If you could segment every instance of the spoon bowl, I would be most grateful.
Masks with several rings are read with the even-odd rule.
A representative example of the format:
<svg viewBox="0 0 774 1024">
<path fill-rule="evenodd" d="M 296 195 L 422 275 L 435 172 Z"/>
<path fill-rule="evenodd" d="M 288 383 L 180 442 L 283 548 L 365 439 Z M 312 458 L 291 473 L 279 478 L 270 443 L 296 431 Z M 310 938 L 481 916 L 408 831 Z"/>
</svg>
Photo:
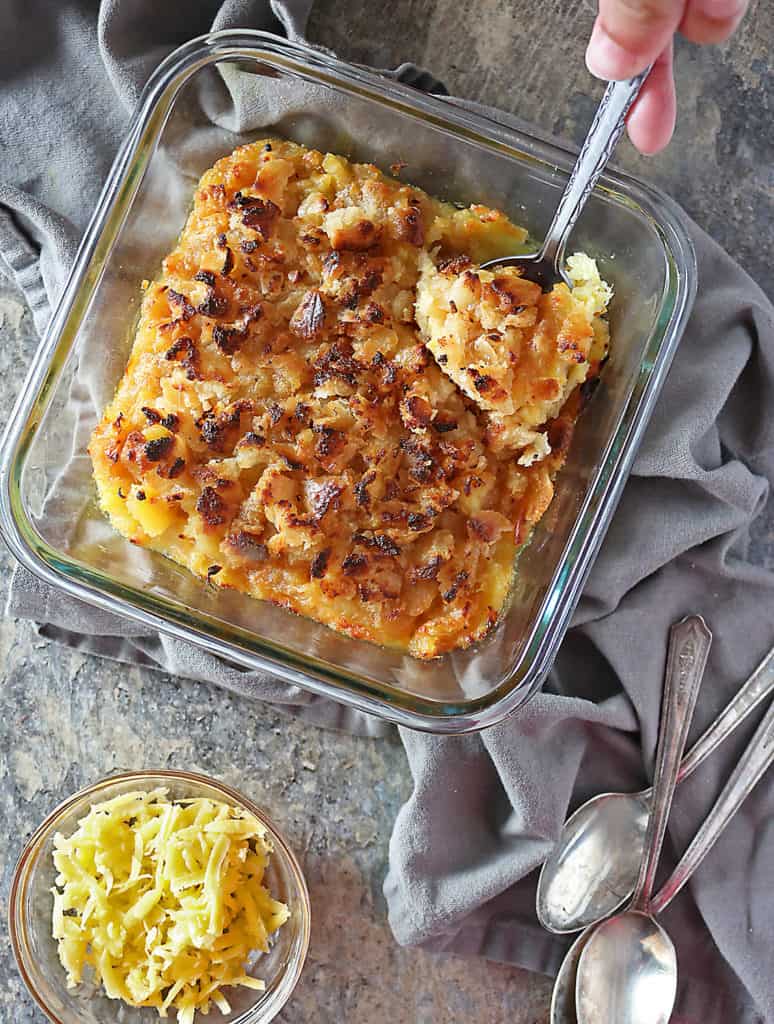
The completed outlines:
<svg viewBox="0 0 774 1024">
<path fill-rule="evenodd" d="M 520 271 L 523 278 L 538 285 L 543 292 L 549 292 L 557 284 L 564 283 L 572 290 L 573 284 L 563 264 L 564 253 L 558 257 L 552 250 L 546 251 L 544 246 L 540 251 L 522 256 L 501 257 L 482 263 L 482 269 L 493 270 L 505 267 L 515 267 Z"/>
<path fill-rule="evenodd" d="M 550 1024 L 577 1024 L 575 1004 L 577 973 L 579 960 L 592 934 L 592 930 L 588 929 L 580 935 L 566 953 L 555 980 L 550 1007 Z"/>
<path fill-rule="evenodd" d="M 607 793 L 597 796 L 580 807 L 564 824 L 561 841 L 544 863 L 539 877 L 536 905 L 538 918 L 545 929 L 561 934 L 576 931 L 609 916 L 624 905 L 631 895 L 642 859 L 650 805 L 644 794 Z"/>
<path fill-rule="evenodd" d="M 578 1024 L 668 1024 L 674 1007 L 677 985 L 677 960 L 674 945 L 666 932 L 649 914 L 633 910 L 603 922 L 591 932 L 578 960 L 575 999 Z"/>
</svg>

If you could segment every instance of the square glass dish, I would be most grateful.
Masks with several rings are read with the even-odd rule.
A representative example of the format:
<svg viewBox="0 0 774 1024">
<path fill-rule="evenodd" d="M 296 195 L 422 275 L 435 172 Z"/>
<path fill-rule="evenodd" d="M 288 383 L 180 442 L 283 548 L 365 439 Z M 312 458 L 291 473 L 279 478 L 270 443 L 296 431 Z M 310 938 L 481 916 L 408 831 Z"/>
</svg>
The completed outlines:
<svg viewBox="0 0 774 1024">
<path fill-rule="evenodd" d="M 73 271 L 10 420 L 2 451 L 0 506 L 3 533 L 15 556 L 34 573 L 78 598 L 195 644 L 242 666 L 269 671 L 284 680 L 408 726 L 439 732 L 459 732 L 493 725 L 537 691 L 550 668 L 621 492 L 691 307 L 697 282 L 693 249 L 679 210 L 665 196 L 621 174 L 607 173 L 588 203 L 569 246 L 593 255 L 616 294 L 610 309 L 611 354 L 593 398 L 580 418 L 566 466 L 557 479 L 554 501 L 519 557 L 510 604 L 493 634 L 473 648 L 427 662 L 343 636 L 268 603 L 207 585 L 164 557 L 136 547 L 113 531 L 97 507 L 87 448 L 89 435 L 124 370 L 139 310 L 142 279 L 152 279 L 183 226 L 197 179 L 215 160 L 242 143 L 270 134 L 379 165 L 385 171 L 399 159 L 409 164 L 402 178 L 442 199 L 497 206 L 539 239 L 547 226 L 574 159 L 569 150 L 305 47 L 260 32 L 232 31 L 195 39 L 165 59 L 148 83 L 78 254 Z"/>
</svg>

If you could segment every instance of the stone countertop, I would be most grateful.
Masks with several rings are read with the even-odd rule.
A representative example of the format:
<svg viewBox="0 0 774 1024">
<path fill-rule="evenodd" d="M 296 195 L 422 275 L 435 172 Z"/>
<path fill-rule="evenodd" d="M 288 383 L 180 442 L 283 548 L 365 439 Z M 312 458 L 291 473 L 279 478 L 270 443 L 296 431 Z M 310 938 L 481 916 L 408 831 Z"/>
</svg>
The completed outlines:
<svg viewBox="0 0 774 1024">
<path fill-rule="evenodd" d="M 544 130 L 581 145 L 605 86 L 586 71 L 583 57 L 597 5 L 593 0 L 434 0 L 394 0 L 390 4 L 367 0 L 316 0 L 309 29 L 310 38 L 331 48 L 342 57 L 377 67 L 393 67 L 405 61 L 415 61 L 442 80 L 450 93 L 502 109 Z M 692 217 L 729 251 L 770 294 L 774 293 L 772 197 L 774 193 L 774 68 L 770 59 L 774 43 L 774 21 L 769 0 L 752 0 L 746 17 L 735 36 L 721 47 L 699 47 L 678 38 L 675 61 L 678 96 L 678 126 L 670 148 L 655 157 L 641 157 L 626 139 L 618 147 L 613 162 L 636 175 L 649 180 L 677 199 Z"/>
<path fill-rule="evenodd" d="M 375 741 L 329 733 L 292 721 L 268 707 L 243 701 L 212 687 L 101 661 L 42 642 L 28 622 L 0 620 L 0 820 L 10 841 L 0 846 L 0 920 L 6 921 L 9 880 L 23 840 L 62 797 L 108 773 L 127 767 L 164 766 L 204 771 L 240 789 L 271 811 L 301 855 L 311 889 L 314 925 L 309 960 L 294 998 L 278 1019 L 288 1024 L 311 1021 L 383 1024 L 439 1024 L 469 1020 L 481 1024 L 546 1024 L 551 982 L 511 967 L 397 948 L 389 930 L 382 893 L 390 827 L 412 784 L 398 739 Z M 592 11 L 582 0 L 549 0 L 539 5 L 519 0 L 397 0 L 394 4 L 317 0 L 309 36 L 347 57 L 385 67 L 411 59 L 432 69 L 454 93 L 502 107 L 553 132 L 580 142 L 602 89 L 583 69 L 582 56 Z M 774 44 L 774 23 L 765 15 L 766 0 L 753 1 L 746 23 L 732 43 L 709 52 L 682 44 L 677 57 L 681 116 L 676 140 L 665 155 L 644 160 L 623 142 L 617 159 L 624 167 L 652 180 L 680 200 L 696 220 L 728 248 L 771 294 L 770 254 L 774 246 L 771 194 L 774 154 L 771 128 L 772 70 L 767 58 Z M 9 409 L 36 343 L 30 319 L 15 292 L 0 289 L 0 409 Z M 5 927 L 0 930 L 0 1024 L 44 1023 L 16 972 Z M 750 559 L 774 568 L 774 508 L 771 504 L 754 531 Z M 12 562 L 0 549 L 0 566 L 6 579 Z"/>
</svg>

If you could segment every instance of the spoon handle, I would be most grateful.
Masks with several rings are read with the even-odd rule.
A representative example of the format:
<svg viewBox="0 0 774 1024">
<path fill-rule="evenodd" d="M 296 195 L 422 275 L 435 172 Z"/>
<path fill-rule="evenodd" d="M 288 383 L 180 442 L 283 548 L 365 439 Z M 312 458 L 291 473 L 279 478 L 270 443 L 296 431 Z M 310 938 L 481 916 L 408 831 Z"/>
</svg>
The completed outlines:
<svg viewBox="0 0 774 1024">
<path fill-rule="evenodd" d="M 585 140 L 540 251 L 540 258 L 548 259 L 557 267 L 563 257 L 566 242 L 588 197 L 596 184 L 610 157 L 624 129 L 625 117 L 637 96 L 643 83 L 650 71 L 650 67 L 632 79 L 609 83 Z"/>
<path fill-rule="evenodd" d="M 654 777 L 653 796 L 645 840 L 645 853 L 633 895 L 632 908 L 644 911 L 648 909 L 675 788 L 677 783 L 677 776 L 712 638 L 710 631 L 700 616 L 690 616 L 671 627 Z"/>
<path fill-rule="evenodd" d="M 770 707 L 709 814 L 671 875 L 651 902 L 650 912 L 656 915 L 666 908 L 690 878 L 724 830 L 730 820 L 770 766 L 774 760 L 774 702 Z"/>
<path fill-rule="evenodd" d="M 680 767 L 678 781 L 683 781 L 724 741 L 759 703 L 774 692 L 774 648 L 772 648 L 721 714 L 700 738 L 685 757 Z"/>
</svg>

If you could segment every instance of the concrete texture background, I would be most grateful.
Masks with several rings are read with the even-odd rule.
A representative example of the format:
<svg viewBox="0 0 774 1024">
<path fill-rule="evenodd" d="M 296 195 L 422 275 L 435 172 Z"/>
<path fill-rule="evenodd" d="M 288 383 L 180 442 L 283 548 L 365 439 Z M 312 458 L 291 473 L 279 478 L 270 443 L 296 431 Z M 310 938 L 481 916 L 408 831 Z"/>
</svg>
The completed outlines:
<svg viewBox="0 0 774 1024">
<path fill-rule="evenodd" d="M 30 623 L 0 620 L 0 821 L 8 840 L 0 844 L 0 921 L 6 921 L 9 880 L 20 848 L 35 826 L 62 797 L 103 775 L 128 766 L 169 766 L 208 772 L 236 786 L 272 812 L 302 856 L 311 890 L 314 924 L 310 956 L 297 993 L 279 1019 L 286 1024 L 316 1021 L 379 1024 L 443 1024 L 468 1020 L 483 1024 L 546 1024 L 551 982 L 509 967 L 397 948 L 389 930 L 381 889 L 391 823 L 411 786 L 400 743 L 339 736 L 298 724 L 261 705 L 249 704 L 211 687 L 103 662 L 41 642 Z M 580 0 L 456 0 L 395 0 L 389 5 L 370 0 L 318 0 L 309 36 L 339 52 L 340 56 L 385 67 L 411 59 L 430 68 L 457 94 L 500 107 L 579 143 L 602 90 L 584 70 L 582 56 L 592 17 L 591 7 Z M 710 52 L 682 44 L 677 53 L 681 122 L 669 152 L 647 161 L 622 142 L 617 162 L 666 189 L 772 293 L 774 134 L 772 130 L 772 53 L 774 29 L 767 0 L 758 0 L 734 41 Z M 0 290 L 0 419 L 7 415 L 37 341 L 18 294 Z M 43 1020 L 17 976 L 4 923 L 0 928 L 0 1024 L 42 1024 Z M 750 557 L 774 569 L 774 509 L 771 504 L 755 528 Z M 0 570 L 7 581 L 11 558 L 0 549 Z"/>
<path fill-rule="evenodd" d="M 581 144 L 604 88 L 588 73 L 582 60 L 597 5 L 587 0 L 408 0 L 381 3 L 371 0 L 316 0 L 309 35 L 346 58 L 384 68 L 410 60 L 428 68 L 444 82 L 450 93 L 503 109 L 547 131 Z M 702 48 L 678 39 L 675 62 L 679 104 L 677 132 L 669 149 L 655 157 L 640 157 L 626 140 L 615 153 L 615 163 L 665 189 L 763 285 L 774 292 L 771 252 L 774 181 L 774 70 L 770 61 L 774 40 L 774 20 L 770 0 L 753 0 L 737 35 L 721 47 Z"/>
</svg>

